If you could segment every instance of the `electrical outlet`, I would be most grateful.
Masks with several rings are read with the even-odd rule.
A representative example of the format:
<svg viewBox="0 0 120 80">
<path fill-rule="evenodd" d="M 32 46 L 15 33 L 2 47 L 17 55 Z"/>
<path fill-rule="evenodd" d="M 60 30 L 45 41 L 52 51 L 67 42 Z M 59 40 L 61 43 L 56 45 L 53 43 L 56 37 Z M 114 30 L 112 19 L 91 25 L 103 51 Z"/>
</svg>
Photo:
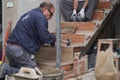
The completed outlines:
<svg viewBox="0 0 120 80">
<path fill-rule="evenodd" d="M 7 2 L 7 3 L 6 7 L 9 8 L 10 8 L 14 7 L 14 3 L 12 2 Z"/>
</svg>

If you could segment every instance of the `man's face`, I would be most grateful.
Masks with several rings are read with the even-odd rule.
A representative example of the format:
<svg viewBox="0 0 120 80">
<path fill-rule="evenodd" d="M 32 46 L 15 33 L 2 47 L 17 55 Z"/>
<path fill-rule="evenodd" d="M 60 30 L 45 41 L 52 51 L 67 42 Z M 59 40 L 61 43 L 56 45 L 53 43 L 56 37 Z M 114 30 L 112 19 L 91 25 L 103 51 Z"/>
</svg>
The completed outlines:
<svg viewBox="0 0 120 80">
<path fill-rule="evenodd" d="M 53 16 L 55 9 L 54 7 L 50 9 L 46 7 L 43 9 L 43 13 L 48 20 Z"/>
</svg>

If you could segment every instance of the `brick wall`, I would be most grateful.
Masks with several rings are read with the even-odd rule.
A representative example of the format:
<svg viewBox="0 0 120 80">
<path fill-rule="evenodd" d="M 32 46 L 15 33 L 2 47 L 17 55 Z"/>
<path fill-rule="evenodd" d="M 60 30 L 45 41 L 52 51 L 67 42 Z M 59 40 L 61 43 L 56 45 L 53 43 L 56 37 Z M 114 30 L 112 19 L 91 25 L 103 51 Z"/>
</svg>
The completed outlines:
<svg viewBox="0 0 120 80">
<path fill-rule="evenodd" d="M 78 53 L 74 53 L 73 69 L 72 67 L 72 69 L 65 72 L 64 80 L 65 78 L 65 80 L 69 80 L 70 78 L 74 78 L 72 79 L 76 78 L 81 75 L 85 73 L 86 73 L 86 72 L 88 69 L 88 56 L 87 55 L 83 56 L 79 59 L 80 52 L 76 52 Z M 68 67 L 67 65 L 66 68 Z M 65 67 L 65 66 L 64 65 L 64 67 Z"/>
</svg>

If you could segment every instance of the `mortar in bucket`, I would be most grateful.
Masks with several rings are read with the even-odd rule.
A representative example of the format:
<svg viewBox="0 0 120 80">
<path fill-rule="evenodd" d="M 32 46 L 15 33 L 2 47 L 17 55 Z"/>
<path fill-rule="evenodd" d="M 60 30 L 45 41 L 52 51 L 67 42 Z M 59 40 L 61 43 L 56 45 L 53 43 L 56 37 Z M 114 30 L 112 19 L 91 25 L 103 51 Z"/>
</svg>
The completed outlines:
<svg viewBox="0 0 120 80">
<path fill-rule="evenodd" d="M 63 80 L 64 75 L 64 71 L 60 70 L 58 70 L 54 68 L 50 69 L 48 68 L 44 69 L 46 68 L 40 70 L 43 74 L 43 78 L 42 76 L 43 80 Z"/>
</svg>

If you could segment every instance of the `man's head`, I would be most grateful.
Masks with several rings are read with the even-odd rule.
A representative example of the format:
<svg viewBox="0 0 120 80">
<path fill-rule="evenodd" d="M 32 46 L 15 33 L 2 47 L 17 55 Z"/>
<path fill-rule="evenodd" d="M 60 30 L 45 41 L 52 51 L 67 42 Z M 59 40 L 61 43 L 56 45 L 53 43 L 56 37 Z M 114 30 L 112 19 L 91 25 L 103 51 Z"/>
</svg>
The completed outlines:
<svg viewBox="0 0 120 80">
<path fill-rule="evenodd" d="M 55 9 L 54 5 L 49 1 L 46 1 L 42 3 L 41 2 L 40 6 L 39 6 L 45 16 L 48 20 L 53 16 Z"/>
</svg>

